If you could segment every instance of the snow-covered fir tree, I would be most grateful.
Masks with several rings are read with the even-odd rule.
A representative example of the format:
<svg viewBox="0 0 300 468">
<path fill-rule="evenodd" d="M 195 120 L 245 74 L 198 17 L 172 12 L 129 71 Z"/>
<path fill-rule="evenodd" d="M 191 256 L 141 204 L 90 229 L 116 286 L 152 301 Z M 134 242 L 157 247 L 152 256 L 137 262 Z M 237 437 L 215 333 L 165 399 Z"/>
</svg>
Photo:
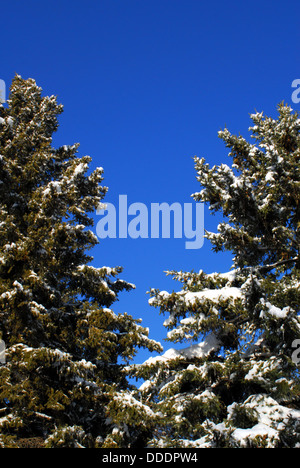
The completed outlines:
<svg viewBox="0 0 300 468">
<path fill-rule="evenodd" d="M 251 137 L 248 141 L 240 136 L 234 136 L 226 129 L 218 134 L 228 149 L 232 164 L 211 167 L 203 159 L 195 158 L 196 171 L 202 190 L 192 196 L 197 202 L 206 202 L 213 213 L 219 212 L 224 216 L 215 233 L 206 232 L 215 252 L 228 251 L 234 253 L 230 272 L 167 272 L 182 284 L 178 292 L 151 290 L 150 303 L 168 317 L 163 324 L 168 329 L 167 341 L 187 344 L 181 349 L 171 348 L 160 356 L 148 359 L 145 363 L 133 367 L 132 372 L 146 380 L 140 388 L 142 401 L 148 404 L 159 420 L 149 445 L 160 447 L 300 447 L 300 394 L 299 363 L 300 331 L 300 141 L 299 137 L 300 121 L 297 114 L 289 106 L 279 104 L 277 120 L 260 113 L 251 114 L 253 125 L 249 129 Z"/>
<path fill-rule="evenodd" d="M 134 356 L 138 347 L 161 351 L 160 345 L 148 337 L 148 329 L 142 327 L 139 320 L 125 313 L 117 314 L 111 308 L 121 290 L 131 290 L 134 286 L 118 278 L 121 268 L 98 267 L 91 266 L 93 258 L 86 253 L 99 242 L 90 229 L 93 223 L 92 215 L 105 195 L 107 189 L 100 185 L 103 178 L 102 167 L 88 174 L 91 157 L 77 157 L 78 144 L 52 148 L 52 137 L 58 126 L 58 118 L 63 109 L 54 96 L 42 98 L 42 92 L 33 79 L 24 80 L 17 74 L 12 83 L 8 104 L 0 106 L 0 338 L 6 346 L 5 362 L 0 364 L 0 447 L 21 447 L 31 445 L 25 441 L 39 440 L 42 447 L 129 447 L 142 444 L 154 420 L 151 410 L 135 399 L 128 383 L 124 367 Z"/>
</svg>

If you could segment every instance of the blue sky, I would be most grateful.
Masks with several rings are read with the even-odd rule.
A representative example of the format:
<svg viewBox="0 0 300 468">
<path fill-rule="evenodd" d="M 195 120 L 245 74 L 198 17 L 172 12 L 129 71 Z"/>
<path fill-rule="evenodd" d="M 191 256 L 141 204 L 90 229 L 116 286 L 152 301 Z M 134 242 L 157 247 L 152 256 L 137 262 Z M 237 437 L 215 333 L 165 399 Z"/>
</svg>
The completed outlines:
<svg viewBox="0 0 300 468">
<path fill-rule="evenodd" d="M 35 79 L 45 95 L 55 94 L 66 110 L 60 118 L 60 128 L 54 139 L 54 145 L 81 143 L 79 155 L 91 155 L 93 159 L 91 167 L 102 166 L 108 191 L 106 201 L 118 205 L 119 194 L 127 194 L 129 204 L 139 201 L 149 207 L 151 203 L 193 203 L 190 195 L 200 189 L 195 177 L 193 156 L 205 157 L 210 164 L 230 163 L 225 146 L 216 133 L 226 126 L 233 133 L 246 135 L 250 124 L 249 114 L 257 110 L 276 117 L 276 105 L 283 100 L 299 111 L 300 105 L 291 103 L 292 81 L 300 78 L 299 61 L 299 2 L 295 0 L 277 1 L 223 1 L 203 2 L 199 0 L 88 0 L 84 2 L 64 0 L 50 2 L 11 0 L 1 5 L 1 54 L 0 77 L 9 86 L 15 73 Z M 213 254 L 208 240 L 200 250 L 185 250 L 185 239 L 109 239 L 103 240 L 93 251 L 95 265 L 124 266 L 123 278 L 136 285 L 136 291 L 122 294 L 114 310 L 126 311 L 135 317 L 143 319 L 143 325 L 150 328 L 150 337 L 162 342 L 166 334 L 158 310 L 149 307 L 146 293 L 151 287 L 169 291 L 180 286 L 164 275 L 164 270 L 227 271 L 231 265 L 231 254 Z M 205 209 L 205 229 L 214 230 L 220 220 Z M 140 352 L 136 362 L 142 362 L 150 353 Z"/>
</svg>

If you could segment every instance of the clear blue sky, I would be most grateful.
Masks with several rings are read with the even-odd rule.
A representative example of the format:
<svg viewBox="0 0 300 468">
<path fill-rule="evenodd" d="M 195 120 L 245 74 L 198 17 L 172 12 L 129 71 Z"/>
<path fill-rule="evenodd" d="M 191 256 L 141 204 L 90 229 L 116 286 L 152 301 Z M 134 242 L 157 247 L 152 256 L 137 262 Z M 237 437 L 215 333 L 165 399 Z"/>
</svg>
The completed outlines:
<svg viewBox="0 0 300 468">
<path fill-rule="evenodd" d="M 276 105 L 283 100 L 299 111 L 300 105 L 291 103 L 292 81 L 300 77 L 299 60 L 299 0 L 252 1 L 148 0 L 73 0 L 35 1 L 10 0 L 1 4 L 1 54 L 0 77 L 9 86 L 15 73 L 35 79 L 45 95 L 56 95 L 65 108 L 54 142 L 55 146 L 80 142 L 80 155 L 92 155 L 92 167 L 103 166 L 105 171 L 105 184 L 110 188 L 105 201 L 117 204 L 119 195 L 127 194 L 129 203 L 141 202 L 149 206 L 154 202 L 192 202 L 190 195 L 200 189 L 195 177 L 193 155 L 205 157 L 210 164 L 230 163 L 224 143 L 218 139 L 217 132 L 226 125 L 231 132 L 246 135 L 250 123 L 249 114 L 257 110 L 276 116 Z M 151 287 L 167 290 L 178 289 L 178 285 L 164 275 L 164 270 L 227 271 L 231 264 L 231 255 L 212 254 L 208 240 L 200 250 L 185 250 L 184 239 L 105 239 L 93 251 L 95 265 L 124 266 L 123 278 L 136 284 L 136 291 L 122 294 L 114 310 L 127 312 L 143 320 L 143 325 L 150 328 L 150 337 L 162 341 L 166 334 L 158 310 L 148 307 L 146 291 Z M 220 220 L 205 210 L 205 228 L 213 231 Z M 150 355 L 143 352 L 137 358 L 138 363 Z"/>
</svg>

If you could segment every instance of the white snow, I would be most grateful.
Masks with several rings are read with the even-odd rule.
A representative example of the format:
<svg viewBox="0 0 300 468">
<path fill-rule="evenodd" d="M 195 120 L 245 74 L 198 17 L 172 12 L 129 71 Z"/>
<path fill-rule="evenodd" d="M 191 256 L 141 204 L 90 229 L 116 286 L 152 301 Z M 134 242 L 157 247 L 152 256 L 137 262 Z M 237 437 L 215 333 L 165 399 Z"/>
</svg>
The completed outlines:
<svg viewBox="0 0 300 468">
<path fill-rule="evenodd" d="M 274 357 L 266 361 L 260 361 L 256 363 L 253 363 L 251 368 L 244 378 L 246 380 L 252 380 L 264 382 L 266 380 L 265 379 L 264 375 L 275 369 L 278 365 L 278 360 Z"/>
<path fill-rule="evenodd" d="M 7 122 L 10 127 L 12 127 L 14 120 L 10 115 L 7 119 Z"/>
<path fill-rule="evenodd" d="M 219 343 L 217 339 L 213 333 L 212 333 L 206 337 L 205 340 L 199 343 L 183 349 L 180 351 L 180 355 L 181 355 L 186 358 L 202 358 L 206 356 L 211 352 L 219 348 Z"/>
<path fill-rule="evenodd" d="M 267 302 L 262 299 L 261 298 L 261 302 L 267 309 L 267 313 L 277 318 L 285 319 L 290 310 L 290 307 L 288 306 L 281 309 L 278 307 L 273 305 L 269 302 Z M 263 310 L 261 313 L 261 317 L 263 317 L 265 316 L 265 312 Z"/>
<path fill-rule="evenodd" d="M 170 295 L 171 294 L 166 291 L 160 291 L 157 296 L 159 297 L 151 297 L 148 301 L 149 305 L 155 305 L 159 299 L 160 300 L 167 299 Z"/>
<path fill-rule="evenodd" d="M 221 300 L 225 300 L 230 298 L 235 299 L 242 297 L 242 292 L 240 288 L 234 287 L 225 287 L 220 289 L 206 289 L 202 291 L 198 292 L 184 292 L 185 300 L 188 303 L 186 304 L 193 305 L 197 299 L 202 302 L 208 299 L 214 302 L 218 302 Z"/>
<path fill-rule="evenodd" d="M 266 441 L 271 448 L 275 439 L 278 439 L 279 431 L 288 420 L 290 416 L 299 419 L 300 415 L 300 411 L 288 408 L 279 404 L 272 398 L 266 395 L 255 395 L 250 397 L 244 402 L 244 406 L 255 410 L 258 418 L 258 423 L 251 428 L 245 429 L 236 429 L 231 436 L 239 442 L 244 446 L 247 444 L 247 439 L 251 440 L 257 436 L 264 437 L 266 436 Z M 230 418 L 231 413 L 234 408 L 235 403 L 228 408 L 228 417 Z"/>
<path fill-rule="evenodd" d="M 14 281 L 13 286 L 15 286 L 19 291 L 23 291 L 23 288 L 22 283 L 21 285 L 18 281 Z"/>
<path fill-rule="evenodd" d="M 114 395 L 114 400 L 118 402 L 124 407 L 125 405 L 125 409 L 127 406 L 131 407 L 135 407 L 140 411 L 142 410 L 147 416 L 152 417 L 154 416 L 154 412 L 151 410 L 149 406 L 145 405 L 132 396 L 131 394 L 123 392 L 117 393 L 119 394 Z"/>
<path fill-rule="evenodd" d="M 168 349 L 162 356 L 152 357 L 145 361 L 144 365 L 151 365 L 159 363 L 162 361 L 168 361 L 174 359 L 185 359 L 202 358 L 207 356 L 211 352 L 219 348 L 219 343 L 217 339 L 213 333 L 211 333 L 201 342 L 179 350 L 172 348 Z"/>
<path fill-rule="evenodd" d="M 74 174 L 75 176 L 81 173 L 85 172 L 88 166 L 86 163 L 80 163 L 76 168 L 74 172 Z"/>
<path fill-rule="evenodd" d="M 265 181 L 269 182 L 273 182 L 274 180 L 274 174 L 275 176 L 274 172 L 270 171 L 266 174 L 265 179 Z"/>
<path fill-rule="evenodd" d="M 62 192 L 61 187 L 61 185 L 59 181 L 51 181 L 48 185 L 48 187 L 43 190 L 43 194 L 44 196 L 49 194 L 51 192 L 51 188 L 56 189 L 54 190 L 58 193 L 60 193 Z"/>
<path fill-rule="evenodd" d="M 237 274 L 240 270 L 238 269 L 234 269 L 227 272 L 218 274 L 216 273 L 207 276 L 212 276 L 217 274 L 220 278 L 224 278 L 228 280 L 228 282 L 232 283 L 234 280 Z"/>
<path fill-rule="evenodd" d="M 266 438 L 270 441 L 277 438 L 278 432 L 270 427 L 262 423 L 259 423 L 251 428 L 243 429 L 235 429 L 232 434 L 233 439 L 237 440 L 242 446 L 246 447 L 247 439 L 251 440 L 258 436 Z"/>
</svg>

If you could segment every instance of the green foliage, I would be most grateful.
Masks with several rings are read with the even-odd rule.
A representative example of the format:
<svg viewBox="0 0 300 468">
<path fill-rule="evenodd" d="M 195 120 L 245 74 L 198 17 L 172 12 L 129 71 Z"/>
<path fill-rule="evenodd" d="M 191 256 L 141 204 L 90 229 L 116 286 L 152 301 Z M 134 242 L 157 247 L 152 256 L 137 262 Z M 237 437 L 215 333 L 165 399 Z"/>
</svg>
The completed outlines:
<svg viewBox="0 0 300 468">
<path fill-rule="evenodd" d="M 239 136 L 234 136 L 226 129 L 218 133 L 228 149 L 232 165 L 209 166 L 204 159 L 195 158 L 196 176 L 203 189 L 193 195 L 195 201 L 207 203 L 212 213 L 221 212 L 224 220 L 217 227 L 217 232 L 205 232 L 215 252 L 230 251 L 234 254 L 232 268 L 228 273 L 182 272 L 166 272 L 180 283 L 180 291 L 170 293 L 156 289 L 151 289 L 149 303 L 166 316 L 167 342 L 188 343 L 188 347 L 179 350 L 170 349 L 163 355 L 134 368 L 136 375 L 147 379 L 142 388 L 143 397 L 152 403 L 152 408 L 161 417 L 150 444 L 161 447 L 261 447 L 296 446 L 298 426 L 300 416 L 299 369 L 293 357 L 293 343 L 300 338 L 300 298 L 299 294 L 300 240 L 299 222 L 300 216 L 300 118 L 287 106 L 281 103 L 278 107 L 278 119 L 266 117 L 261 112 L 251 115 L 253 125 L 250 130 L 254 144 Z"/>
<path fill-rule="evenodd" d="M 242 404 L 235 404 L 231 414 L 231 420 L 233 425 L 242 429 L 246 429 L 251 428 L 254 426 L 258 423 L 258 416 L 257 412 L 254 408 L 250 408 L 246 407 Z"/>
<path fill-rule="evenodd" d="M 91 437 L 87 436 L 84 430 L 79 426 L 66 426 L 56 430 L 52 435 L 48 437 L 45 443 L 45 448 L 91 448 Z"/>
<path fill-rule="evenodd" d="M 97 238 L 89 228 L 94 225 L 92 215 L 105 195 L 108 188 L 101 185 L 104 170 L 99 166 L 90 172 L 91 157 L 78 155 L 79 144 L 65 145 L 56 149 L 52 145 L 52 135 L 58 128 L 58 118 L 63 109 L 54 96 L 44 97 L 33 79 L 23 80 L 18 74 L 13 80 L 7 107 L 0 107 L 0 335 L 6 346 L 6 363 L 0 366 L 1 445 L 9 446 L 16 440 L 47 440 L 47 447 L 99 446 L 118 426 L 118 417 L 108 419 L 107 408 L 120 392 L 125 398 L 129 387 L 125 365 L 134 357 L 138 347 L 161 351 L 160 345 L 148 338 L 148 330 L 129 314 L 115 314 L 111 308 L 121 292 L 132 290 L 135 286 L 118 278 L 123 268 L 97 267 L 91 265 L 93 257 L 86 253 L 98 244 Z M 139 440 L 140 435 L 135 416 L 132 425 L 132 439 Z M 131 437 L 121 438 L 118 443 L 121 447 L 132 442 Z"/>
</svg>

